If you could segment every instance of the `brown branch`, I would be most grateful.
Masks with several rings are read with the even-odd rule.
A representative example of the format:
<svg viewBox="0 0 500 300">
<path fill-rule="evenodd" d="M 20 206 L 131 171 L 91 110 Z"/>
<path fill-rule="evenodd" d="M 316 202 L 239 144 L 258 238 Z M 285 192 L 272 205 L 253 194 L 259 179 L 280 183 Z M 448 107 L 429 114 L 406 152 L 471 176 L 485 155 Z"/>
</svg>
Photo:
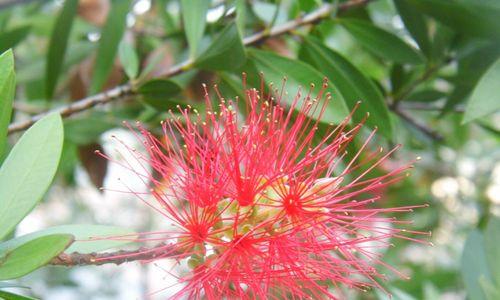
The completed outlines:
<svg viewBox="0 0 500 300">
<path fill-rule="evenodd" d="M 114 264 L 119 265 L 123 263 L 134 261 L 147 261 L 157 259 L 173 257 L 180 255 L 174 250 L 172 245 L 164 244 L 160 244 L 150 248 L 144 247 L 134 250 L 122 250 L 114 252 L 96 253 L 90 253 L 86 254 L 75 252 L 69 254 L 63 253 L 50 260 L 49 265 L 60 266 L 72 266 L 95 265 Z"/>
<path fill-rule="evenodd" d="M 83 111 L 87 110 L 96 106 L 122 99 L 126 96 L 134 94 L 132 83 L 129 82 L 98 94 L 81 99 L 71 104 L 36 115 L 27 120 L 10 124 L 8 130 L 9 134 L 26 129 L 49 113 L 55 112 L 60 114 L 64 117 Z M 265 39 L 281 35 L 294 30 L 299 27 L 306 25 L 315 23 L 325 18 L 329 17 L 332 12 L 336 9 L 336 6 L 329 4 L 325 4 L 316 10 L 299 18 L 290 21 L 275 27 L 270 30 L 259 32 L 243 39 L 243 45 L 251 45 L 265 40 Z M 190 68 L 194 61 L 188 60 L 175 66 L 159 77 L 170 77 L 182 73 Z M 338 11 L 344 11 L 357 6 L 365 5 L 371 0 L 353 0 L 338 5 Z"/>
</svg>

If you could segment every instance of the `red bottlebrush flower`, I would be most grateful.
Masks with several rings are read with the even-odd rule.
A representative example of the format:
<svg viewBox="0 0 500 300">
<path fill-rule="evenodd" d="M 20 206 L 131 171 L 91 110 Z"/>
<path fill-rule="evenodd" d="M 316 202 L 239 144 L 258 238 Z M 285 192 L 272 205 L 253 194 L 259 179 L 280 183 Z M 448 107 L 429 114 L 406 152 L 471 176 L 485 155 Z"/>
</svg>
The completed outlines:
<svg viewBox="0 0 500 300">
<path fill-rule="evenodd" d="M 174 257 L 189 266 L 190 272 L 178 278 L 182 288 L 173 298 L 202 299 L 268 299 L 304 299 L 343 298 L 341 286 L 363 290 L 370 287 L 382 288 L 378 281 L 385 279 L 380 267 L 399 273 L 382 261 L 378 249 L 388 247 L 391 237 L 419 241 L 406 234 L 424 234 L 399 228 L 408 222 L 395 219 L 393 213 L 411 211 L 414 207 L 381 208 L 373 204 L 381 198 L 379 191 L 404 177 L 409 165 L 381 174 L 377 167 L 387 161 L 396 148 L 388 152 L 368 150 L 368 145 L 376 133 L 376 129 L 371 132 L 356 153 L 349 154 L 345 151 L 364 124 L 350 125 L 352 113 L 340 124 L 327 126 L 319 121 L 330 99 L 324 92 L 327 85 L 326 80 L 316 98 L 299 93 L 288 102 L 282 91 L 265 95 L 264 90 L 245 89 L 246 99 L 227 100 L 220 96 L 216 106 L 212 105 L 206 89 L 206 110 L 201 116 L 194 108 L 180 109 L 180 118 L 174 114 L 162 124 L 163 133 L 159 139 L 139 125 L 140 137 L 147 152 L 147 157 L 136 154 L 138 160 L 150 166 L 159 177 L 136 170 L 149 186 L 158 205 L 154 207 L 173 225 L 169 231 L 152 233 L 143 240 L 167 241 L 166 253 L 157 258 Z"/>
</svg>

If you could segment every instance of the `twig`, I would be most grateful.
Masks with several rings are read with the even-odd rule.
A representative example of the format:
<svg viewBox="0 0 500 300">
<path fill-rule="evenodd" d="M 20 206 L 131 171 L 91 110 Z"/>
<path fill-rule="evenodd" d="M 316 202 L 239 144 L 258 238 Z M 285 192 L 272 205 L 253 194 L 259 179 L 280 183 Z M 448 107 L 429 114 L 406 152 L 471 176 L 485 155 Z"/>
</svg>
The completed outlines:
<svg viewBox="0 0 500 300">
<path fill-rule="evenodd" d="M 132 261 L 146 261 L 177 256 L 180 254 L 173 250 L 173 245 L 161 244 L 150 248 L 143 247 L 136 250 L 122 250 L 114 252 L 100 253 L 94 253 L 84 254 L 76 252 L 68 254 L 64 253 L 57 256 L 50 261 L 48 265 L 63 266 L 72 266 L 95 265 L 113 264 L 120 265 L 120 264 Z"/>
<path fill-rule="evenodd" d="M 443 136 L 436 131 L 430 128 L 425 124 L 414 118 L 407 112 L 396 106 L 391 106 L 391 110 L 398 115 L 404 120 L 423 133 L 432 139 L 437 141 L 441 141 L 443 140 Z"/>
<path fill-rule="evenodd" d="M 406 110 L 414 110 L 431 111 L 435 111 L 440 112 L 444 109 L 443 108 L 442 106 L 438 106 L 428 103 L 419 102 L 415 102 L 401 101 L 398 105 L 401 109 Z M 462 105 L 458 105 L 453 108 L 453 111 L 458 113 L 462 113 L 465 111 L 465 107 Z"/>
<path fill-rule="evenodd" d="M 46 0 L 10 0 L 5 1 L 5 0 L 1 3 L 0 4 L 0 10 L 8 8 L 12 6 L 26 4 L 37 1 L 48 1 Z"/>
<path fill-rule="evenodd" d="M 13 123 L 9 126 L 8 132 L 9 134 L 26 129 L 42 118 L 46 115 L 53 112 L 59 113 L 64 117 L 86 110 L 98 105 L 108 103 L 123 98 L 134 93 L 132 83 L 129 82 L 98 94 L 81 99 L 71 104 L 36 115 L 25 121 Z M 250 45 L 264 40 L 268 38 L 278 36 L 288 32 L 292 31 L 301 26 L 312 24 L 328 17 L 334 10 L 336 6 L 329 4 L 325 4 L 316 10 L 297 19 L 289 21 L 270 30 L 259 32 L 243 39 L 244 45 Z M 182 73 L 190 68 L 193 62 L 188 60 L 175 66 L 171 69 L 161 75 L 160 77 L 170 77 Z M 343 3 L 338 6 L 338 11 L 344 11 L 351 8 L 367 4 L 371 0 L 354 0 Z"/>
</svg>

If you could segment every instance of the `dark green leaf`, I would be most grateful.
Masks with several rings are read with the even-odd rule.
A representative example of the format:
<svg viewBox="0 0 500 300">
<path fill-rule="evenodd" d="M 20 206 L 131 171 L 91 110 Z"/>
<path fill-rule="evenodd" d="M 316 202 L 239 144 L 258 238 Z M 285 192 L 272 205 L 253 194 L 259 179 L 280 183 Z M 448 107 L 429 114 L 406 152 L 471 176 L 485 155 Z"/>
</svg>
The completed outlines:
<svg viewBox="0 0 500 300">
<path fill-rule="evenodd" d="M 162 79 L 156 79 L 149 81 L 142 85 L 136 91 L 143 96 L 144 102 L 152 106 L 158 110 L 162 111 L 167 110 L 171 108 L 180 103 L 174 101 L 173 102 L 171 98 L 176 95 L 181 91 L 181 87 L 176 83 L 170 80 Z"/>
<path fill-rule="evenodd" d="M 433 102 L 441 99 L 447 96 L 445 95 L 448 95 L 444 92 L 432 89 L 423 89 L 425 90 L 416 91 L 411 94 L 405 99 L 404 98 L 405 101 L 420 102 Z"/>
<path fill-rule="evenodd" d="M 394 0 L 394 3 L 405 26 L 408 31 L 419 46 L 422 52 L 428 56 L 431 56 L 432 51 L 428 28 L 424 18 L 407 0 Z"/>
<path fill-rule="evenodd" d="M 69 37 L 74 18 L 76 14 L 78 5 L 78 0 L 66 0 L 60 14 L 57 19 L 54 25 L 51 36 L 48 53 L 47 52 L 46 71 L 46 88 L 45 90 L 47 99 L 51 99 L 53 97 L 54 91 L 57 85 L 58 78 L 63 64 Z"/>
<path fill-rule="evenodd" d="M 30 31 L 31 27 L 32 26 L 26 25 L 4 32 L 0 33 L 0 53 L 4 52 L 10 48 L 14 48 L 18 43 L 25 39 Z"/>
<path fill-rule="evenodd" d="M 284 97 L 286 101 L 291 101 L 301 85 L 303 94 L 307 93 L 311 84 L 315 84 L 317 86 L 311 95 L 312 98 L 316 97 L 324 78 L 322 74 L 306 63 L 280 56 L 270 52 L 252 49 L 249 53 L 253 60 L 258 70 L 263 72 L 267 84 L 272 82 L 279 87 L 285 76 L 287 78 L 286 89 L 289 95 Z M 328 123 L 338 123 L 345 119 L 348 114 L 348 110 L 345 102 L 340 93 L 334 85 L 330 84 L 326 91 L 331 93 L 332 99 L 327 107 L 323 116 L 322 121 Z"/>
<path fill-rule="evenodd" d="M 73 236 L 66 234 L 54 234 L 40 237 L 21 245 L 10 251 L 1 253 L 0 256 L 0 280 L 14 279 L 25 275 L 47 264 L 51 259 L 64 251 L 73 241 Z"/>
<path fill-rule="evenodd" d="M 500 93 L 498 92 L 498 88 L 500 81 L 500 57 L 486 72 L 481 78 L 473 91 L 466 108 L 463 122 L 465 123 L 490 114 L 500 109 Z"/>
<path fill-rule="evenodd" d="M 247 13 L 246 1 L 244 0 L 235 0 L 236 18 L 236 23 L 240 36 L 245 36 L 246 15 Z"/>
<path fill-rule="evenodd" d="M 115 120 L 107 114 L 103 112 L 94 112 L 88 116 L 68 119 L 64 121 L 65 133 L 65 139 L 79 145 L 86 145 L 98 141 L 100 135 L 106 131 L 119 126 L 119 122 Z"/>
<path fill-rule="evenodd" d="M 131 0 L 114 0 L 107 18 L 106 23 L 101 33 L 96 59 L 94 65 L 94 69 L 90 89 L 91 94 L 97 93 L 103 86 L 108 78 L 109 74 L 111 73 L 118 47 L 124 33 L 126 25 L 126 17 L 129 10 Z"/>
<path fill-rule="evenodd" d="M 193 58 L 197 55 L 200 41 L 203 36 L 205 30 L 206 22 L 206 16 L 208 8 L 210 1 L 202 0 L 181 0 L 182 16 L 186 36 L 189 46 L 190 57 Z"/>
<path fill-rule="evenodd" d="M 139 69 L 139 59 L 135 50 L 132 45 L 124 41 L 122 41 L 119 46 L 119 58 L 127 76 L 131 79 L 135 79 L 137 77 Z"/>
<path fill-rule="evenodd" d="M 216 37 L 207 50 L 202 53 L 195 61 L 195 66 L 196 66 L 202 69 L 213 70 L 234 70 L 240 67 L 245 63 L 246 57 L 241 38 L 235 25 L 232 24 L 227 27 Z"/>
<path fill-rule="evenodd" d="M 4 154 L 6 146 L 7 140 L 7 132 L 11 117 L 13 100 L 15 92 L 15 82 L 14 59 L 12 51 L 8 49 L 8 51 L 0 55 L 0 161 Z"/>
<path fill-rule="evenodd" d="M 367 112 L 371 114 L 366 123 L 372 127 L 378 127 L 381 133 L 388 138 L 392 138 L 392 127 L 390 121 L 388 109 L 383 97 L 377 86 L 350 62 L 340 54 L 322 45 L 314 39 L 304 38 L 305 43 L 301 50 L 301 58 L 308 62 L 330 79 L 339 90 L 349 108 L 353 109 L 358 101 L 362 101 L 357 113 L 354 114 L 353 119 L 358 122 L 365 118 Z"/>
<path fill-rule="evenodd" d="M 354 19 L 341 19 L 341 23 L 354 37 L 359 43 L 372 53 L 381 57 L 389 61 L 412 64 L 419 64 L 423 63 L 422 57 L 417 50 L 412 47 L 395 35 L 368 22 Z"/>
<path fill-rule="evenodd" d="M 37 300 L 34 298 L 16 294 L 9 292 L 1 290 L 0 291 L 0 299 L 9 300 Z"/>
<path fill-rule="evenodd" d="M 43 196 L 51 183 L 57 169 L 62 150 L 63 136 L 63 129 L 61 117 L 57 114 L 50 114 L 36 123 L 27 131 L 23 135 L 13 148 L 0 169 L 0 239 L 6 236 L 33 208 Z"/>
<path fill-rule="evenodd" d="M 489 38 L 498 39 L 500 36 L 500 32 L 498 29 L 498 21 L 500 17 L 500 2 L 496 1 L 480 1 L 458 0 L 453 1 L 431 0 L 406 0 L 421 11 L 435 18 L 440 22 L 447 25 L 452 29 L 461 33 Z"/>
<path fill-rule="evenodd" d="M 74 236 L 75 242 L 64 251 L 68 253 L 75 252 L 85 253 L 96 252 L 118 247 L 128 244 L 132 240 L 138 236 L 131 230 L 129 229 L 112 226 L 85 224 L 77 224 L 73 225 L 65 225 L 52 227 L 28 234 L 7 241 L 0 244 L 0 253 L 11 251 L 23 244 L 40 237 L 55 234 L 68 234 Z M 110 238 L 123 237 L 122 240 Z M 92 241 L 91 238 L 100 238 Z M 106 239 L 108 236 L 110 239 Z"/>
</svg>

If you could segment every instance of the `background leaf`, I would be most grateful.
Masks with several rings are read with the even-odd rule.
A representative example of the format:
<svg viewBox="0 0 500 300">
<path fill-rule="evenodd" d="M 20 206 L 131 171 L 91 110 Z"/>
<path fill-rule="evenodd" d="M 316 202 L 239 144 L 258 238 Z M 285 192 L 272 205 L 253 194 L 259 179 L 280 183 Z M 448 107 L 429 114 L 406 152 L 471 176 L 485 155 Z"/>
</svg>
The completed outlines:
<svg viewBox="0 0 500 300">
<path fill-rule="evenodd" d="M 5 151 L 6 145 L 7 132 L 8 126 L 10 122 L 12 109 L 12 105 L 15 92 L 15 83 L 14 60 L 13 54 L 11 50 L 9 50 L 4 53 L 0 55 L 0 163 L 2 159 Z"/>
<path fill-rule="evenodd" d="M 227 27 L 215 38 L 206 51 L 205 51 L 195 60 L 195 66 L 202 69 L 211 70 L 234 70 L 240 67 L 245 63 L 246 57 L 245 51 L 237 28 L 235 24 L 232 24 Z"/>
<path fill-rule="evenodd" d="M 34 298 L 25 296 L 12 293 L 7 291 L 1 290 L 0 291 L 0 298 L 6 300 L 37 300 Z"/>
<path fill-rule="evenodd" d="M 119 44 L 125 31 L 126 23 L 126 17 L 130 7 L 131 0 L 113 0 L 111 9 L 103 29 L 102 28 L 96 59 L 94 65 L 94 70 L 90 87 L 90 93 L 94 94 L 102 88 L 112 70 Z"/>
<path fill-rule="evenodd" d="M 0 170 L 0 239 L 4 237 L 13 230 L 18 223 L 23 219 L 25 215 L 31 211 L 38 201 L 40 201 L 51 183 L 57 169 L 62 149 L 63 137 L 63 130 L 61 117 L 57 114 L 51 114 L 40 120 L 27 131 L 16 144 L 4 162 Z"/>
<path fill-rule="evenodd" d="M 53 258 L 65 250 L 73 241 L 73 236 L 65 234 L 55 234 L 37 238 L 19 246 L 12 250 L 1 254 L 0 259 L 0 280 L 14 279 L 25 275 L 48 263 Z"/>
<path fill-rule="evenodd" d="M 252 49 L 249 53 L 253 59 L 258 70 L 264 72 L 264 77 L 267 83 L 273 82 L 275 87 L 279 88 L 284 77 L 287 76 L 286 89 L 290 95 L 294 95 L 301 85 L 303 93 L 306 94 L 312 82 L 318 84 L 323 81 L 324 76 L 309 65 L 303 62 L 280 56 L 270 52 Z M 332 99 L 325 111 L 322 121 L 328 123 L 332 122 L 337 123 L 342 121 L 349 112 L 341 95 L 337 90 L 334 83 L 330 83 L 326 91 L 331 93 Z M 315 97 L 321 87 L 317 86 L 310 97 Z M 293 101 L 292 96 L 286 96 L 286 101 Z"/>
<path fill-rule="evenodd" d="M 119 57 L 125 71 L 125 72 L 130 79 L 134 79 L 137 77 L 139 69 L 139 59 L 136 52 L 132 45 L 122 40 L 119 46 Z"/>
<path fill-rule="evenodd" d="M 74 18 L 76 14 L 78 5 L 78 0 L 66 0 L 60 13 L 54 25 L 52 32 L 48 51 L 47 55 L 45 85 L 46 98 L 49 99 L 53 98 L 54 91 L 57 85 L 58 78 L 61 71 L 72 26 Z"/>
<path fill-rule="evenodd" d="M 13 48 L 19 43 L 27 37 L 31 29 L 31 25 L 23 25 L 5 32 L 0 33 L 0 53 L 4 52 L 10 48 Z"/>
<path fill-rule="evenodd" d="M 467 293 L 471 299 L 480 300 L 486 299 L 485 295 L 479 283 L 479 278 L 483 276 L 487 278 L 491 278 L 489 271 L 484 248 L 484 236 L 478 231 L 473 231 L 468 237 L 465 243 L 464 250 L 462 256 L 462 274 L 467 291 Z"/>
<path fill-rule="evenodd" d="M 189 48 L 190 57 L 193 58 L 197 55 L 198 51 L 199 44 L 205 30 L 206 22 L 206 16 L 208 8 L 210 1 L 202 0 L 181 0 L 182 16 L 185 32 L 186 37 L 188 42 Z"/>
<path fill-rule="evenodd" d="M 427 25 L 424 16 L 419 12 L 406 0 L 394 0 L 394 3 L 405 26 L 408 31 L 414 39 L 423 53 L 429 56 L 432 54 L 432 48 Z"/>
<path fill-rule="evenodd" d="M 500 59 L 499 57 L 480 79 L 473 91 L 467 104 L 463 122 L 465 123 L 492 113 L 500 109 L 500 94 L 498 91 L 500 80 Z"/>
<path fill-rule="evenodd" d="M 140 86 L 136 91 L 143 96 L 143 101 L 159 110 L 164 111 L 176 105 L 178 103 L 172 104 L 171 97 L 175 96 L 181 91 L 181 87 L 173 81 L 164 79 L 156 79 L 147 82 Z"/>
<path fill-rule="evenodd" d="M 366 123 L 373 127 L 378 126 L 380 132 L 388 138 L 392 138 L 392 129 L 388 110 L 384 99 L 377 86 L 346 59 L 336 52 L 322 45 L 313 39 L 305 38 L 305 43 L 301 50 L 301 58 L 307 62 L 309 62 L 330 79 L 339 90 L 350 110 L 354 107 L 358 101 L 363 101 L 353 117 L 357 122 L 365 118 L 367 112 L 371 114 Z"/>
<path fill-rule="evenodd" d="M 372 53 L 381 57 L 389 61 L 412 64 L 419 64 L 423 63 L 423 59 L 417 50 L 412 47 L 395 35 L 368 22 L 360 20 L 350 19 L 341 19 L 341 23 L 353 36 L 359 43 Z"/>
</svg>

